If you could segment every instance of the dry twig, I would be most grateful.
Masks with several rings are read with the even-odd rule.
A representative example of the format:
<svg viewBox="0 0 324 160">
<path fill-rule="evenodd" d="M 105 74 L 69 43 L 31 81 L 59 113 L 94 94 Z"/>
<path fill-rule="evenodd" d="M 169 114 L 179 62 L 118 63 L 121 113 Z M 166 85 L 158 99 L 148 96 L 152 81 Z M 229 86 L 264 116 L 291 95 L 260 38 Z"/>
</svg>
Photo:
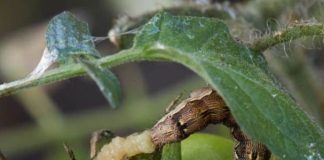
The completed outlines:
<svg viewBox="0 0 324 160">
<path fill-rule="evenodd" d="M 68 153 L 69 157 L 70 160 L 76 160 L 75 154 L 74 153 L 72 149 L 65 143 L 63 143 L 64 148 L 67 153 Z"/>
</svg>

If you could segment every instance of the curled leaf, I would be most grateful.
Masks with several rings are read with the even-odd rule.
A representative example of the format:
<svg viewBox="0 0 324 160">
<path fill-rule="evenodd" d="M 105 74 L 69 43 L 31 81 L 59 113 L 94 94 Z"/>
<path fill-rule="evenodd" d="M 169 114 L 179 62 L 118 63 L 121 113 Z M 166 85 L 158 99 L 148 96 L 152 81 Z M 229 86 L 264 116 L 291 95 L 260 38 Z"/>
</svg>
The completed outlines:
<svg viewBox="0 0 324 160">
<path fill-rule="evenodd" d="M 42 57 L 40 61 L 36 67 L 30 74 L 28 78 L 35 78 L 41 76 L 53 63 L 57 62 L 62 63 L 66 63 L 72 61 L 73 56 L 81 56 L 91 58 L 96 57 L 100 57 L 99 52 L 95 49 L 94 39 L 91 35 L 87 24 L 77 18 L 69 12 L 63 12 L 52 19 L 49 23 L 46 35 L 47 46 L 44 50 Z"/>
<path fill-rule="evenodd" d="M 71 55 L 80 55 L 92 57 L 100 57 L 99 52 L 95 49 L 94 39 L 91 35 L 87 24 L 77 18 L 69 12 L 64 12 L 54 17 L 49 23 L 48 28 L 46 33 L 47 47 L 48 51 L 52 54 L 57 54 L 57 60 L 63 63 L 71 61 Z"/>
</svg>

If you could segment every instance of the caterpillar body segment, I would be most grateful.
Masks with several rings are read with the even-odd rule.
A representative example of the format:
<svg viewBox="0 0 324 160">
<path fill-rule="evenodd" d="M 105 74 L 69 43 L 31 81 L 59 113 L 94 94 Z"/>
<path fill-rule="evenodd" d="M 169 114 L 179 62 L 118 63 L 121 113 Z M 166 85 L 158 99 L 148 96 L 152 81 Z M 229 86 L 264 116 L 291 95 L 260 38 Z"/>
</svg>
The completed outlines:
<svg viewBox="0 0 324 160">
<path fill-rule="evenodd" d="M 152 140 L 155 145 L 160 146 L 165 145 L 163 144 L 179 141 L 187 137 L 191 134 L 200 130 L 204 128 L 209 124 L 217 124 L 222 123 L 226 126 L 230 128 L 232 136 L 238 143 L 235 148 L 234 157 L 235 160 L 266 160 L 270 159 L 271 153 L 266 146 L 260 143 L 254 142 L 246 135 L 242 132 L 239 126 L 231 114 L 229 109 L 226 105 L 222 98 L 218 95 L 216 91 L 209 87 L 205 87 L 194 91 L 190 94 L 190 98 L 183 101 L 173 110 L 164 116 L 152 129 Z"/>
<path fill-rule="evenodd" d="M 145 153 L 151 153 L 155 151 L 155 146 L 152 142 L 151 137 L 151 130 L 147 130 L 139 134 L 135 133 L 125 138 L 121 137 L 116 137 L 112 139 L 110 143 L 103 146 L 97 155 L 94 160 L 127 160 L 128 158 L 138 154 Z"/>
<path fill-rule="evenodd" d="M 112 139 L 111 143 L 105 145 L 97 155 L 96 160 L 124 160 L 139 153 L 151 153 L 166 144 L 181 141 L 193 133 L 199 131 L 204 128 L 209 124 L 217 124 L 221 123 L 230 128 L 232 137 L 238 142 L 234 149 L 234 160 L 270 160 L 271 153 L 266 146 L 260 143 L 252 141 L 247 135 L 243 133 L 222 98 L 218 95 L 216 91 L 209 87 L 205 87 L 194 91 L 191 93 L 189 98 L 184 100 L 169 112 L 156 123 L 153 128 L 140 134 L 134 134 L 125 138 L 117 137 Z"/>
</svg>

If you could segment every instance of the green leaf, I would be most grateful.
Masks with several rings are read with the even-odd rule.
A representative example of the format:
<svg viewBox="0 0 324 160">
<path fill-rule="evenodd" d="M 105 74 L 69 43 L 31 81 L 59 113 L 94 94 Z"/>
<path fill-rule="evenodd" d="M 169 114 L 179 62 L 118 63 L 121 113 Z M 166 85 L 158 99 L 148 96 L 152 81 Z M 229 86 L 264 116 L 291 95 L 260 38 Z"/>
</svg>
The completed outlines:
<svg viewBox="0 0 324 160">
<path fill-rule="evenodd" d="M 232 160 L 234 156 L 233 154 L 234 150 L 234 145 L 233 141 L 230 140 L 222 137 L 209 134 L 203 134 L 199 133 L 197 134 L 193 134 L 188 137 L 188 138 L 181 142 L 181 148 L 182 160 L 200 160 L 198 159 L 207 160 Z"/>
<path fill-rule="evenodd" d="M 106 99 L 108 100 L 113 108 L 115 108 L 119 105 L 121 97 L 121 92 L 120 85 L 117 78 L 115 76 L 111 71 L 98 67 L 94 64 L 86 59 L 92 59 L 96 57 L 100 57 L 100 53 L 96 50 L 93 37 L 91 35 L 87 24 L 82 21 L 78 19 L 69 12 L 64 12 L 54 17 L 54 18 L 50 21 L 46 35 L 48 53 L 52 55 L 48 57 L 55 57 L 57 61 L 62 63 L 66 63 L 70 61 L 74 58 L 78 59 L 87 72 L 96 83 Z"/>
<path fill-rule="evenodd" d="M 174 142 L 176 143 L 167 144 L 163 146 L 162 154 L 161 156 L 161 160 L 181 160 L 181 143 L 179 142 Z"/>
<path fill-rule="evenodd" d="M 323 133 L 299 107 L 293 99 L 280 85 L 273 77 L 267 68 L 267 64 L 262 54 L 253 52 L 246 46 L 236 41 L 232 38 L 226 25 L 218 19 L 181 16 L 173 16 L 166 13 L 160 13 L 153 17 L 147 24 L 143 26 L 142 30 L 136 35 L 134 45 L 131 49 L 124 51 L 124 54 L 128 54 L 128 58 L 135 57 L 139 57 L 143 59 L 160 59 L 169 60 L 183 64 L 194 71 L 214 87 L 223 98 L 244 132 L 254 139 L 267 145 L 273 153 L 281 157 L 289 159 L 305 159 L 305 157 L 314 156 L 318 159 L 324 156 L 324 142 Z"/>
<path fill-rule="evenodd" d="M 69 12 L 64 12 L 54 17 L 49 23 L 48 28 L 46 33 L 47 47 L 48 51 L 52 54 L 52 57 L 57 57 L 57 60 L 62 63 L 65 63 L 71 60 L 71 55 L 81 55 L 93 57 L 101 57 L 95 48 L 94 40 L 90 33 L 89 29 L 87 24 L 82 21 L 78 19 Z"/>
<path fill-rule="evenodd" d="M 111 104 L 112 108 L 115 108 L 120 105 L 121 97 L 121 91 L 120 84 L 116 76 L 109 70 L 98 67 L 90 61 L 79 59 L 80 64 L 84 67 L 86 71 L 90 76 L 96 83 L 102 93 L 109 103 Z"/>
<path fill-rule="evenodd" d="M 219 136 L 209 134 L 197 133 L 191 135 L 180 143 L 167 144 L 163 147 L 161 156 L 158 151 L 150 154 L 143 154 L 132 157 L 131 160 L 232 160 L 233 158 L 234 145 L 233 141 Z"/>
</svg>

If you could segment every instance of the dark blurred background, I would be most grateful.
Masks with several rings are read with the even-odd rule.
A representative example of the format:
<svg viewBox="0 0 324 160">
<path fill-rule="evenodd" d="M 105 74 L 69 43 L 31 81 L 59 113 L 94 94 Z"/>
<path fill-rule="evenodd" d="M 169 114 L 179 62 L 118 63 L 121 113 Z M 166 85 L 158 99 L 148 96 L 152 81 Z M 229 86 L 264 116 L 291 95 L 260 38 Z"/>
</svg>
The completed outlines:
<svg viewBox="0 0 324 160">
<path fill-rule="evenodd" d="M 68 158 L 62 146 L 63 141 L 71 145 L 79 159 L 86 159 L 89 155 L 89 139 L 91 132 L 104 128 L 109 129 L 119 135 L 125 135 L 151 127 L 164 113 L 164 109 L 180 93 L 188 94 L 192 89 L 207 85 L 200 78 L 184 67 L 178 64 L 163 62 L 141 62 L 122 65 L 113 69 L 120 81 L 123 89 L 123 105 L 115 111 L 111 109 L 92 80 L 87 77 L 78 77 L 49 85 L 25 90 L 14 95 L 0 98 L 0 150 L 11 160 L 43 159 L 50 160 Z M 0 84 L 23 78 L 30 73 L 39 61 L 45 46 L 45 35 L 47 24 L 51 18 L 65 10 L 69 10 L 88 23 L 92 34 L 99 37 L 106 36 L 109 30 L 120 15 L 129 15 L 136 16 L 155 9 L 168 7 L 179 3 L 179 1 L 166 0 L 162 1 L 154 0 L 123 0 L 119 1 L 107 0 L 71 0 L 67 1 L 61 0 L 52 1 L 38 0 L 23 1 L 19 0 L 0 0 Z M 290 43 L 288 52 L 285 46 L 279 46 L 266 53 L 272 67 L 276 72 L 278 76 L 294 94 L 292 94 L 306 109 L 315 120 L 319 121 L 324 115 L 318 110 L 323 110 L 324 102 L 323 94 L 324 58 L 322 51 L 322 39 L 311 41 L 319 43 L 305 44 L 306 47 L 300 47 L 301 41 L 297 43 Z M 322 22 L 322 12 L 309 13 L 309 9 L 323 2 L 317 1 L 304 11 L 309 15 L 304 15 L 298 8 L 306 2 L 310 4 L 314 1 L 290 0 L 283 4 L 276 4 L 283 1 L 273 0 L 259 2 L 251 0 L 250 2 L 235 1 L 237 6 L 233 6 L 228 2 L 220 2 L 236 9 L 240 13 L 247 13 L 241 16 L 250 19 L 253 26 L 261 31 L 279 28 L 277 24 L 288 23 L 287 20 L 316 18 L 317 22 Z M 117 52 L 117 48 L 108 41 L 103 41 L 97 45 L 102 55 L 109 55 Z M 250 32 L 245 32 L 249 25 L 242 27 L 228 20 L 227 24 L 234 26 L 232 33 L 245 41 L 249 40 L 245 34 Z M 208 130 L 224 136 L 228 136 L 228 130 L 221 127 L 210 127 Z M 255 12 L 248 5 L 264 6 Z M 271 8 L 266 4 L 274 2 L 276 8 Z M 201 0 L 194 2 L 201 4 L 210 2 Z M 243 24 L 248 23 L 238 18 L 236 20 Z M 268 20 L 273 18 L 277 20 L 273 22 Z M 281 14 L 275 11 L 279 9 Z M 316 107 L 311 109 L 310 105 Z"/>
</svg>

